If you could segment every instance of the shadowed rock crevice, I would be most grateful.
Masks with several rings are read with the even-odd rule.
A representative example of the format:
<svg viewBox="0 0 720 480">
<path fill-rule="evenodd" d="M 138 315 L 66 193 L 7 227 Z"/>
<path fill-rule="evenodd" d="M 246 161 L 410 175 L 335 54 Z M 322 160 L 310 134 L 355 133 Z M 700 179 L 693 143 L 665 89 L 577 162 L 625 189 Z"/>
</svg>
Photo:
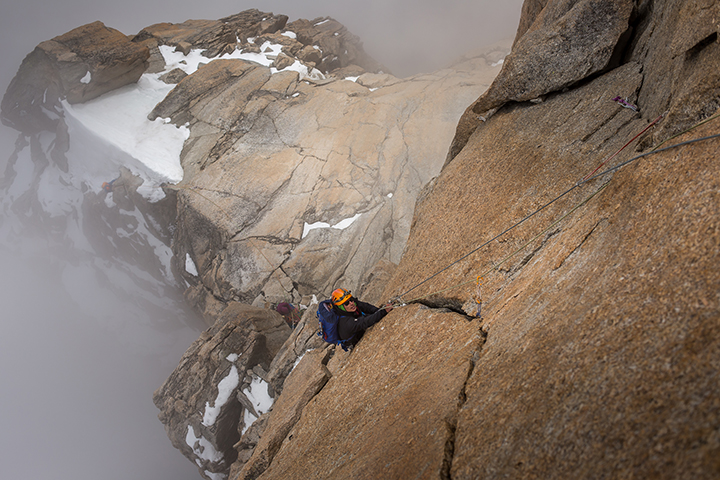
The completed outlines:
<svg viewBox="0 0 720 480">
<path fill-rule="evenodd" d="M 455 454 L 455 449 L 456 435 L 458 424 L 458 418 L 467 401 L 467 389 L 468 383 L 471 379 L 478 361 L 482 354 L 484 344 L 487 340 L 488 335 L 485 330 L 480 329 L 479 333 L 481 338 L 476 350 L 473 354 L 471 360 L 468 365 L 467 376 L 465 381 L 458 395 L 457 412 L 446 422 L 447 434 L 447 439 L 444 452 L 444 456 L 442 468 L 440 475 L 440 480 L 452 480 L 451 468 Z"/>
<path fill-rule="evenodd" d="M 443 311 L 449 311 L 460 314 L 464 316 L 467 316 L 462 307 L 465 301 L 454 297 L 444 297 L 437 295 L 433 295 L 428 297 L 412 301 L 411 304 L 414 303 L 422 305 L 431 309 L 435 309 Z M 469 321 L 473 319 L 468 316 Z"/>
</svg>

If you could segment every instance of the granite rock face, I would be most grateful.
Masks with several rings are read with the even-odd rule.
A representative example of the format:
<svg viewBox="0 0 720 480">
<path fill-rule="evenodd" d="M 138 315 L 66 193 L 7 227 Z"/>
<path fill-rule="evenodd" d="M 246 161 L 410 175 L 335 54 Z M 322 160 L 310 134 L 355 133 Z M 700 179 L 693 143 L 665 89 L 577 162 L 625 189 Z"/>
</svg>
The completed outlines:
<svg viewBox="0 0 720 480">
<path fill-rule="evenodd" d="M 175 265 L 190 286 L 185 296 L 213 325 L 189 350 L 154 398 L 172 443 L 200 467 L 203 477 L 260 478 L 716 478 L 720 472 L 719 404 L 720 218 L 718 139 L 707 139 L 644 157 L 617 170 L 603 171 L 641 151 L 720 133 L 718 119 L 671 138 L 718 111 L 720 105 L 718 1 L 527 0 L 512 53 L 490 90 L 483 96 L 485 76 L 497 72 L 503 49 L 469 56 L 447 70 L 400 80 L 364 60 L 356 40 L 328 18 L 288 23 L 286 17 L 252 11 L 219 22 L 199 21 L 149 27 L 134 42 L 150 51 L 150 69 L 164 61 L 161 46 L 189 55 L 201 47 L 211 56 L 241 51 L 273 55 L 265 65 L 228 58 L 213 60 L 190 75 L 168 75 L 165 81 L 179 83 L 151 115 L 191 129 L 181 159 L 186 178 L 172 189 L 178 200 L 178 221 L 173 246 L 176 259 L 192 259 L 197 273 Z M 350 353 L 325 344 L 318 336 L 313 302 L 293 332 L 273 310 L 250 306 L 326 293 L 339 283 L 375 302 L 400 295 L 405 302 L 372 328 Z M 269 412 L 258 409 L 249 388 L 260 383 L 275 401 Z M 598 166 L 603 176 L 580 184 Z M 655 126 L 619 150 L 654 122 Z"/>
<path fill-rule="evenodd" d="M 599 171 L 629 159 L 637 151 L 720 133 L 720 120 L 714 120 L 674 140 L 669 137 L 718 112 L 720 53 L 716 27 L 707 22 L 718 2 L 639 2 L 628 26 L 632 29 L 618 66 L 548 95 L 540 102 L 520 102 L 508 97 L 491 116 L 457 132 L 462 135 L 442 172 L 418 202 L 407 249 L 384 295 L 405 294 L 405 301 L 444 291 L 419 301 L 458 305 L 481 298 L 483 329 L 488 335 L 465 389 L 467 401 L 460 407 L 450 472 L 451 478 L 714 478 L 720 473 L 718 427 L 718 331 L 720 279 L 716 265 L 720 257 L 717 139 L 687 145 L 646 157 L 576 188 L 572 187 L 665 112 L 658 124 Z M 538 15 L 514 45 L 522 45 L 536 24 L 570 2 L 527 2 L 525 11 Z M 484 247 L 479 247 L 569 189 L 559 200 Z M 421 285 L 424 279 L 473 251 L 453 266 Z M 617 95 L 638 108 L 637 112 L 612 101 Z M 538 79 L 525 77 L 513 80 L 509 86 Z M 501 91 L 506 77 L 499 75 L 496 90 Z M 596 52 L 592 46 L 583 53 L 589 60 Z"/>
<path fill-rule="evenodd" d="M 439 171 L 456 122 L 466 103 L 484 90 L 499 66 L 489 67 L 504 55 L 502 46 L 495 46 L 446 70 L 402 80 L 387 74 L 365 72 L 348 80 L 342 75 L 348 68 L 344 61 L 326 76 L 319 73 L 313 78 L 290 71 L 229 59 L 214 60 L 183 79 L 154 110 L 150 118 L 168 118 L 177 125 L 187 125 L 191 132 L 181 156 L 185 179 L 178 185 L 179 217 L 173 250 L 177 259 L 192 258 L 199 271 L 194 276 L 177 267 L 191 286 L 185 296 L 211 321 L 228 300 L 258 305 L 299 300 L 312 294 L 329 293 L 339 283 L 359 294 L 372 287 L 372 280 L 398 262 L 406 240 L 417 191 Z M 252 39 L 255 45 L 282 42 L 284 55 L 294 54 L 296 42 L 319 38 L 320 50 L 338 47 L 323 44 L 323 32 L 310 36 L 311 25 L 301 22 L 296 34 L 289 23 L 284 31 Z M 315 28 L 335 25 L 331 22 L 320 21 Z"/>
<path fill-rule="evenodd" d="M 473 106 L 473 111 L 480 115 L 509 101 L 518 102 L 527 101 L 572 85 L 608 67 L 615 51 L 624 47 L 620 39 L 629 28 L 629 23 L 634 7 L 633 0 L 581 0 L 576 2 L 566 1 L 550 1 L 539 12 L 530 26 L 515 42 L 512 53 L 506 58 L 503 68 L 491 87 Z M 526 11 L 525 20 L 537 11 L 529 7 Z"/>
<path fill-rule="evenodd" d="M 269 467 L 257 479 L 346 478 L 368 479 L 387 478 L 441 478 L 448 473 L 450 453 L 454 439 L 457 409 L 463 400 L 465 383 L 473 367 L 473 354 L 482 347 L 483 339 L 479 321 L 470 321 L 466 316 L 445 310 L 437 310 L 416 305 L 392 312 L 369 331 L 355 349 L 344 358 L 336 352 L 334 359 L 341 359 L 335 368 L 330 361 L 327 365 L 333 376 L 324 387 L 303 410 L 301 418 L 287 434 Z"/>
<path fill-rule="evenodd" d="M 327 346 L 327 348 L 314 350 L 304 355 L 295 368 L 284 383 L 283 393 L 274 404 L 272 412 L 268 416 L 267 424 L 251 456 L 236 474 L 232 469 L 229 475 L 229 480 L 244 479 L 255 479 L 268 468 L 289 432 L 295 425 L 299 419 L 305 407 L 327 383 L 331 375 L 325 366 L 333 348 Z M 242 466 L 237 461 L 232 467 Z"/>
</svg>

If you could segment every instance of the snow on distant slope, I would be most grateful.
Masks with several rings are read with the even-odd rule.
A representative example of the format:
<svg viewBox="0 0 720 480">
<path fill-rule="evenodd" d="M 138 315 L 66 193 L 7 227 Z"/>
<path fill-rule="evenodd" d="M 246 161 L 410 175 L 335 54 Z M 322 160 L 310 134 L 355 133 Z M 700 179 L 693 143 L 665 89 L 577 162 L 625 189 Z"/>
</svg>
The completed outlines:
<svg viewBox="0 0 720 480">
<path fill-rule="evenodd" d="M 145 180 L 145 184 L 138 191 L 153 202 L 164 197 L 162 190 L 157 187 L 164 182 L 175 184 L 181 181 L 183 177 L 180 156 L 184 142 L 189 136 L 189 130 L 186 126 L 176 127 L 164 119 L 148 120 L 147 116 L 160 101 L 174 88 L 174 84 L 166 84 L 158 78 L 176 67 L 191 75 L 202 65 L 218 59 L 234 59 L 255 62 L 270 68 L 281 50 L 281 45 L 264 42 L 259 53 L 244 52 L 240 49 L 214 58 L 203 57 L 201 49 L 193 49 L 186 55 L 166 45 L 158 47 L 166 63 L 165 71 L 159 73 L 142 75 L 138 82 L 115 90 L 93 100 L 80 104 L 70 104 L 66 101 L 62 102 L 71 135 L 84 137 L 95 136 L 93 140 L 85 139 L 85 143 L 103 143 L 117 150 L 117 154 L 99 158 L 89 155 L 93 164 L 80 165 L 76 172 L 80 178 L 96 188 L 112 178 L 119 166 L 125 166 Z M 308 68 L 299 61 L 281 70 L 271 68 L 273 74 L 282 71 L 297 71 L 301 78 L 325 78 L 318 70 Z"/>
<path fill-rule="evenodd" d="M 125 154 L 117 156 L 117 162 L 139 175 L 150 184 L 142 193 L 146 198 L 157 199 L 164 197 L 161 189 L 147 189 L 163 182 L 176 183 L 183 179 L 183 171 L 179 161 L 184 141 L 189 137 L 189 129 L 185 127 L 178 128 L 160 119 L 151 122 L 147 117 L 157 103 L 163 100 L 173 87 L 160 81 L 157 74 L 144 74 L 137 83 L 120 88 L 95 99 L 82 104 L 71 105 L 67 101 L 63 101 L 65 116 L 71 135 L 78 134 L 83 130 Z M 84 178 L 90 183 L 99 187 L 103 181 L 109 180 L 108 175 L 116 172 L 117 168 L 110 172 L 106 171 L 105 159 L 98 159 L 91 165 L 83 165 L 82 168 L 90 178 Z M 95 177 L 99 173 L 103 178 Z"/>
</svg>

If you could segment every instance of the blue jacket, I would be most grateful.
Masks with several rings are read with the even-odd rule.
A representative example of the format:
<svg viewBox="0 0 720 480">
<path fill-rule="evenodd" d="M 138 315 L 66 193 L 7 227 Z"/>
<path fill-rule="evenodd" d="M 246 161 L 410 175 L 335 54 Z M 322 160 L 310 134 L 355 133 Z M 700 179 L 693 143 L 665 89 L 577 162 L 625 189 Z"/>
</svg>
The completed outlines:
<svg viewBox="0 0 720 480">
<path fill-rule="evenodd" d="M 355 301 L 357 308 L 356 312 L 348 312 L 341 310 L 336 306 L 333 307 L 335 311 L 340 317 L 338 321 L 338 335 L 343 341 L 351 338 L 356 334 L 362 332 L 380 321 L 388 312 L 384 309 L 380 309 L 370 304 L 358 301 Z"/>
</svg>

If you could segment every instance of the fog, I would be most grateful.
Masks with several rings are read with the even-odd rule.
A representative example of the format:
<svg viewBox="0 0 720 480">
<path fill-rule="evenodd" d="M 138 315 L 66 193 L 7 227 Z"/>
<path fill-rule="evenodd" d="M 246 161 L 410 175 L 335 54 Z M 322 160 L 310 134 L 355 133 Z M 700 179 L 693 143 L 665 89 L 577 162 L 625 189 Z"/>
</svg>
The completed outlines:
<svg viewBox="0 0 720 480">
<path fill-rule="evenodd" d="M 44 478 L 81 480 L 114 479 L 133 480 L 200 479 L 197 468 L 170 445 L 152 402 L 152 393 L 174 369 L 181 356 L 205 325 L 184 305 L 180 289 L 158 287 L 158 298 L 154 300 L 120 273 L 109 259 L 92 259 L 63 246 L 74 243 L 55 239 L 44 227 L 25 239 L 6 234 L 13 222 L 13 212 L 5 210 L 0 219 L 0 477 L 4 479 Z M 215 19 L 251 8 L 290 16 L 290 20 L 332 16 L 361 38 L 367 51 L 399 77 L 440 68 L 469 50 L 514 36 L 522 1 L 462 0 L 383 0 L 252 1 L 210 0 L 206 1 L 132 0 L 111 3 L 86 0 L 26 0 L 3 4 L 0 19 L 0 88 L 3 94 L 22 60 L 39 43 L 96 19 L 129 35 L 157 22 L 177 22 L 197 18 Z M 0 181 L 19 134 L 3 125 L 0 129 Z M 0 189 L 0 205 L 5 191 Z"/>
</svg>

